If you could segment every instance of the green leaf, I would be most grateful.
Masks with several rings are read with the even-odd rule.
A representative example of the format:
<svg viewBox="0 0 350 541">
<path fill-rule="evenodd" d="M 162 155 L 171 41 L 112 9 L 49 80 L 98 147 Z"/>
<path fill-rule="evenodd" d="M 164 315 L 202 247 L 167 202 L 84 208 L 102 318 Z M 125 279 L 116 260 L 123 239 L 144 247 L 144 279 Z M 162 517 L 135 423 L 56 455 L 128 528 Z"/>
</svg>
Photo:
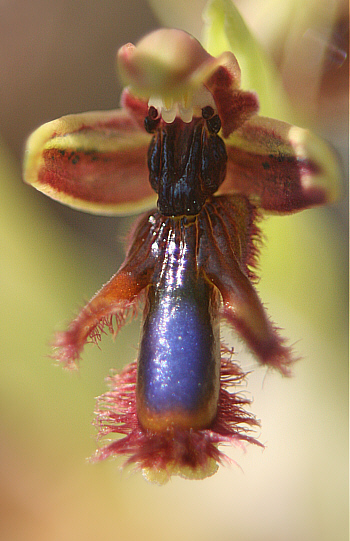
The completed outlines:
<svg viewBox="0 0 350 541">
<path fill-rule="evenodd" d="M 281 80 L 275 66 L 271 60 L 248 29 L 242 17 L 231 0 L 210 0 L 203 13 L 204 22 L 203 45 L 211 55 L 217 56 L 226 51 L 230 51 L 237 57 L 242 73 L 242 88 L 256 91 L 259 97 L 261 114 L 282 120 L 293 121 L 293 115 L 287 98 L 282 89 Z"/>
</svg>

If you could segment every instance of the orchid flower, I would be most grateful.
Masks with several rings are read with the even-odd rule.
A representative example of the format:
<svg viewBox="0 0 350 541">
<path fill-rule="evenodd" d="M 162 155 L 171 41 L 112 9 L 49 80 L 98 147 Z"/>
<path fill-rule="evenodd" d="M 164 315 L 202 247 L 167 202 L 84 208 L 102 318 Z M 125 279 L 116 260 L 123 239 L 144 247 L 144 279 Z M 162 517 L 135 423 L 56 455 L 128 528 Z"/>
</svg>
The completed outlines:
<svg viewBox="0 0 350 541">
<path fill-rule="evenodd" d="M 99 449 L 95 459 L 123 455 L 151 480 L 162 482 L 174 474 L 192 478 L 203 478 L 215 472 L 219 463 L 228 460 L 218 446 L 223 443 L 257 442 L 249 431 L 259 422 L 242 407 L 249 402 L 236 392 L 229 393 L 228 386 L 239 386 L 245 375 L 233 360 L 231 352 L 220 343 L 220 321 L 222 317 L 240 335 L 260 363 L 288 375 L 293 359 L 291 351 L 267 315 L 253 285 L 259 240 L 258 218 L 263 211 L 288 213 L 331 202 L 337 198 L 339 172 L 337 162 L 327 145 L 307 130 L 258 115 L 259 104 L 256 93 L 240 89 L 240 68 L 233 53 L 228 51 L 215 58 L 208 53 L 195 38 L 180 30 L 160 29 L 146 36 L 136 45 L 126 44 L 118 51 L 117 64 L 125 86 L 119 110 L 70 115 L 41 126 L 28 139 L 24 169 L 24 180 L 52 198 L 75 208 L 98 214 L 125 214 L 158 207 L 141 215 L 133 230 L 125 261 L 119 270 L 90 301 L 66 330 L 55 337 L 54 355 L 66 368 L 75 368 L 86 342 L 99 340 L 105 327 L 114 334 L 143 306 L 143 329 L 137 361 L 109 380 L 111 390 L 98 399 L 97 420 L 100 436 L 119 434 L 124 435 Z"/>
</svg>

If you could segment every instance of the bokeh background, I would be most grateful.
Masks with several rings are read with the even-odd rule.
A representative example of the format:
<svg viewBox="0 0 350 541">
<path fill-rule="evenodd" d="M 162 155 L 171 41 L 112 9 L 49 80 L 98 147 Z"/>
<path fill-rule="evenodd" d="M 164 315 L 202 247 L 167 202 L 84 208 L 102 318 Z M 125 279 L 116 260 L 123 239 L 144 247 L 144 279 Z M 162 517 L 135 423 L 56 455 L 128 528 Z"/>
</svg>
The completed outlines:
<svg viewBox="0 0 350 541">
<path fill-rule="evenodd" d="M 248 24 L 280 74 L 296 120 L 329 140 L 341 157 L 344 173 L 343 201 L 329 208 L 311 210 L 288 217 L 269 217 L 263 224 L 266 242 L 262 252 L 259 292 L 271 315 L 303 359 L 296 366 L 292 380 L 259 369 L 241 343 L 234 339 L 237 357 L 246 369 L 253 369 L 246 391 L 254 400 L 252 409 L 262 421 L 260 439 L 267 448 L 228 451 L 240 466 L 222 469 L 213 477 L 200 483 L 176 478 L 163 487 L 150 485 L 138 474 L 121 473 L 117 460 L 91 466 L 84 461 L 96 450 L 92 422 L 95 398 L 106 390 L 104 380 L 112 367 L 119 369 L 136 357 L 139 322 L 124 329 L 114 344 L 107 336 L 100 349 L 87 346 L 80 374 L 67 374 L 48 360 L 50 337 L 117 269 L 123 258 L 125 237 L 132 220 L 91 216 L 63 207 L 21 183 L 21 162 L 25 137 L 40 124 L 67 113 L 116 108 L 121 89 L 113 68 L 116 48 L 161 25 L 181 27 L 200 37 L 204 1 L 78 0 L 0 0 L 0 321 L 0 539 L 6 541 L 149 540 L 324 541 L 348 539 L 348 241 L 347 229 L 348 129 L 348 2 L 323 0 L 242 0 L 237 3 Z"/>
</svg>

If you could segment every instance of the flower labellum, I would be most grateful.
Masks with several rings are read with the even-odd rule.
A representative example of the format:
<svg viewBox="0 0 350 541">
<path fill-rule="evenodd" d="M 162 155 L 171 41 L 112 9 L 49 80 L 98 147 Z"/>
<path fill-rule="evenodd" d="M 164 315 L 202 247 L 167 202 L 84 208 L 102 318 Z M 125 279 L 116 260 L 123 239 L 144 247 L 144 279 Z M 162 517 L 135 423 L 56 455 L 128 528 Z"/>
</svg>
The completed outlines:
<svg viewBox="0 0 350 541">
<path fill-rule="evenodd" d="M 237 390 L 245 375 L 232 359 L 232 352 L 220 343 L 220 325 L 222 318 L 240 335 L 260 363 L 289 376 L 293 359 L 291 351 L 270 320 L 253 285 L 259 238 L 258 220 L 264 210 L 287 213 L 334 201 L 337 197 L 339 172 L 337 161 L 326 144 L 305 130 L 279 121 L 258 116 L 258 99 L 254 93 L 240 89 L 240 67 L 230 51 L 214 59 L 192 36 L 180 30 L 160 29 L 143 38 L 137 45 L 128 44 L 119 49 L 117 64 L 126 87 L 122 95 L 122 108 L 114 111 L 70 115 L 46 124 L 35 131 L 28 139 L 24 167 L 24 180 L 51 197 L 75 208 L 102 214 L 124 214 L 152 208 L 140 216 L 133 229 L 125 260 L 120 269 L 81 311 L 65 331 L 55 336 L 54 355 L 66 368 L 75 368 L 87 340 L 98 342 L 106 326 L 114 335 L 139 308 L 143 308 L 143 326 L 137 361 L 109 380 L 110 390 L 97 400 L 96 423 L 101 437 L 113 434 L 124 436 L 100 447 L 95 459 L 122 455 L 151 481 L 162 483 L 174 475 L 197 479 L 213 475 L 221 462 L 230 461 L 219 448 L 220 444 L 259 443 L 250 432 L 259 422 L 243 408 L 248 402 Z"/>
</svg>

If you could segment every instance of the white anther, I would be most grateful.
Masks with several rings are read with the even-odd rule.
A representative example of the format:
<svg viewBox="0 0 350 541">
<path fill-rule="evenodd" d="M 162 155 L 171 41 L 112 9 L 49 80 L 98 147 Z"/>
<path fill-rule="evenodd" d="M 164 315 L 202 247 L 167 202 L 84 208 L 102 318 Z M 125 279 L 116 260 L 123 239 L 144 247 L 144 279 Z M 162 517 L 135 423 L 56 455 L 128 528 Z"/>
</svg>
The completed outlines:
<svg viewBox="0 0 350 541">
<path fill-rule="evenodd" d="M 179 114 L 182 121 L 186 123 L 190 123 L 192 121 L 193 115 L 193 107 L 185 108 L 180 104 L 179 105 Z"/>
<path fill-rule="evenodd" d="M 174 101 L 169 96 L 164 99 L 160 96 L 151 96 L 148 102 L 148 107 L 154 106 L 160 115 L 166 123 L 172 123 L 175 119 L 178 115 L 184 123 L 191 123 L 194 114 L 197 116 L 201 116 L 201 110 L 207 106 L 211 106 L 216 113 L 216 106 L 212 95 L 207 88 L 202 85 L 198 89 L 193 95 L 184 94 L 179 101 Z"/>
<path fill-rule="evenodd" d="M 168 109 L 169 108 L 162 107 L 161 111 L 161 115 L 163 119 L 166 123 L 173 123 L 177 115 L 177 108 L 175 103 L 172 108 Z"/>
</svg>

